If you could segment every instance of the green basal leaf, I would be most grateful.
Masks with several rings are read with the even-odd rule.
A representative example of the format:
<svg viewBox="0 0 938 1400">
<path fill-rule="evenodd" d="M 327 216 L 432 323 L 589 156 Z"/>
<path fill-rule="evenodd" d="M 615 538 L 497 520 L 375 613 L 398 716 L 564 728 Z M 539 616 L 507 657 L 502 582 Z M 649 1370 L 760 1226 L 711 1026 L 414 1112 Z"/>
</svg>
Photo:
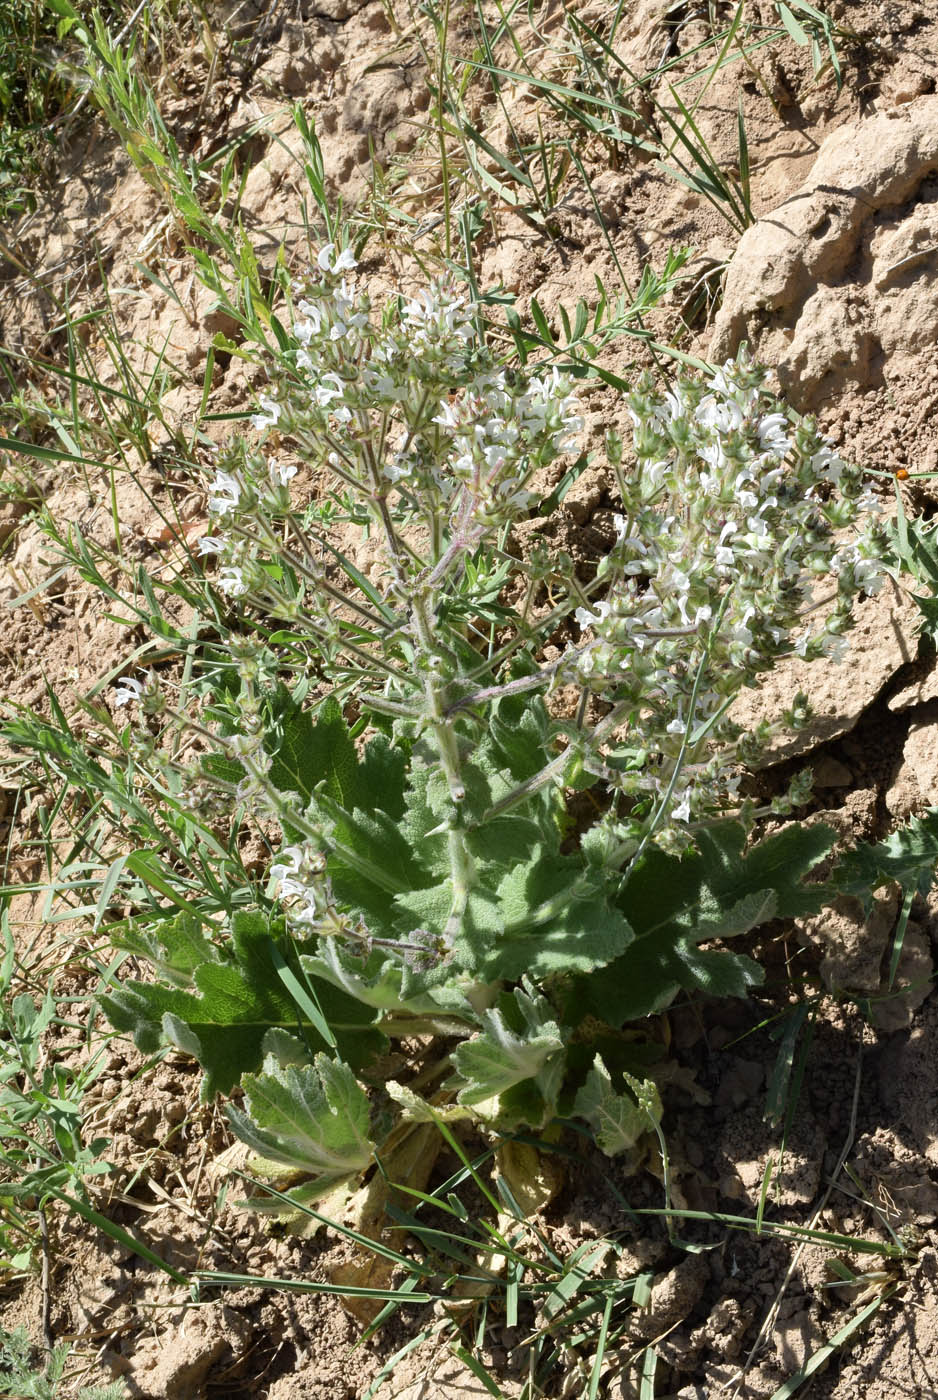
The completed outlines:
<svg viewBox="0 0 938 1400">
<path fill-rule="evenodd" d="M 348 1066 L 319 1053 L 311 1066 L 281 1066 L 273 1055 L 266 1056 L 261 1073 L 244 1075 L 245 1110 L 228 1105 L 226 1113 L 238 1137 L 267 1162 L 278 1162 L 312 1175 L 324 1194 L 339 1181 L 362 1172 L 370 1163 L 375 1146 L 369 1138 L 370 1112 L 367 1097 Z"/>
<path fill-rule="evenodd" d="M 446 982 L 428 989 L 424 985 L 425 980 L 414 974 L 407 964 L 376 949 L 366 958 L 358 956 L 336 940 L 323 940 L 318 953 L 301 955 L 301 965 L 316 979 L 326 982 L 381 1012 L 404 1013 L 416 1017 L 437 1018 L 450 1015 L 470 1024 L 478 1022 L 478 1017 L 466 994 L 467 990 L 475 990 L 477 984 L 469 979 L 451 975 Z"/>
<path fill-rule="evenodd" d="M 270 780 L 280 793 L 296 792 L 302 810 L 306 808 L 316 793 L 340 809 L 351 812 L 358 808 L 385 813 L 394 822 L 402 816 L 406 755 L 401 748 L 394 749 L 382 735 L 368 743 L 363 758 L 359 757 L 338 703 L 332 696 L 323 702 L 315 716 L 295 703 L 284 688 L 279 688 L 271 700 L 266 741 L 271 757 Z"/>
<path fill-rule="evenodd" d="M 890 526 L 891 545 L 896 557 L 905 571 L 926 588 L 926 594 L 913 596 L 922 614 L 921 628 L 934 639 L 938 637 L 938 527 L 934 522 L 921 519 L 908 520 L 899 500 L 900 521 Z"/>
<path fill-rule="evenodd" d="M 318 793 L 309 807 L 309 814 L 321 821 L 326 831 L 325 843 L 329 852 L 329 873 L 332 886 L 339 901 L 368 918 L 384 921 L 389 911 L 389 896 L 424 883 L 428 877 L 419 860 L 419 853 L 410 848 L 397 821 L 379 809 L 368 811 L 359 808 L 348 810 L 336 803 L 325 793 Z"/>
<path fill-rule="evenodd" d="M 829 850 L 835 838 L 829 827 L 790 825 L 743 855 L 746 833 L 739 823 L 728 823 L 698 834 L 698 850 L 677 858 L 656 847 L 649 851 L 624 888 L 617 904 L 636 934 L 624 953 L 608 966 L 599 979 L 575 979 L 566 991 L 567 1014 L 579 1020 L 587 1010 L 615 1027 L 666 1008 L 681 989 L 716 995 L 744 995 L 762 980 L 762 970 L 748 958 L 721 950 L 699 951 L 699 943 L 741 935 L 773 917 L 792 917 L 819 910 L 830 897 L 829 886 L 805 884 L 805 878 Z"/>
<path fill-rule="evenodd" d="M 657 1088 L 650 1080 L 638 1080 L 629 1075 L 625 1076 L 632 1093 L 617 1093 L 601 1057 L 597 1055 L 587 1077 L 574 1102 L 574 1113 L 588 1122 L 593 1129 L 597 1143 L 607 1155 L 614 1156 L 631 1149 L 642 1135 L 660 1123 L 663 1111 Z"/>
<path fill-rule="evenodd" d="M 156 923 L 132 925 L 113 940 L 116 947 L 148 960 L 159 975 L 176 987 L 191 987 L 195 969 L 204 963 L 222 961 L 222 954 L 205 934 L 203 921 L 190 911 L 184 911 Z"/>
<path fill-rule="evenodd" d="M 312 1051 L 324 1048 L 324 1042 L 287 993 L 270 952 L 275 938 L 282 937 L 282 920 L 271 921 L 262 913 L 239 912 L 232 917 L 230 943 L 222 952 L 212 946 L 213 960 L 201 963 L 192 970 L 193 992 L 152 983 L 129 981 L 101 999 L 103 1009 L 117 1029 L 131 1034 L 143 1053 L 153 1053 L 168 1041 L 198 1060 L 204 1071 L 203 1100 L 231 1092 L 245 1072 L 256 1070 L 262 1061 L 264 1038 L 273 1027 L 301 1033 Z M 340 1055 L 355 1067 L 363 1067 L 382 1051 L 387 1040 L 374 1025 L 375 1011 L 338 989 L 323 983 L 314 987 L 322 1012 L 335 1036 Z"/>
<path fill-rule="evenodd" d="M 549 748 L 550 728 L 547 710 L 539 697 L 525 701 L 522 697 L 506 697 L 493 704 L 489 724 L 492 746 L 500 766 L 506 768 L 516 782 L 521 782 L 535 775 L 543 765 L 544 757 Z M 525 670 L 519 669 L 518 676 L 525 674 Z"/>
<path fill-rule="evenodd" d="M 449 928 L 454 907 L 461 910 L 454 936 L 454 965 L 476 978 L 514 980 L 525 974 L 538 978 L 561 972 L 587 972 L 621 955 L 632 935 L 627 922 L 609 901 L 608 878 L 602 871 L 584 871 L 582 859 L 561 853 L 563 838 L 555 793 L 543 787 L 505 813 L 489 816 L 490 809 L 540 768 L 547 731 L 546 714 L 539 700 L 527 718 L 518 703 L 499 706 L 490 735 L 481 738 L 461 770 L 466 789 L 464 823 L 466 845 L 473 863 L 474 881 L 463 904 L 457 898 L 451 875 L 446 826 L 450 811 L 450 798 L 443 774 L 417 763 L 411 769 L 402 831 L 428 876 L 395 897 L 396 927 L 427 929 L 439 934 Z"/>
<path fill-rule="evenodd" d="M 358 760 L 338 703 L 332 697 L 323 703 L 315 720 L 311 712 L 285 704 L 276 718 L 274 732 L 280 741 L 271 749 L 272 763 L 270 773 L 271 780 L 281 792 L 296 791 L 305 803 L 309 801 L 316 787 L 322 784 L 338 802 L 355 802 Z"/>
<path fill-rule="evenodd" d="M 457 1077 L 452 1081 L 460 1104 L 478 1107 L 484 1116 L 496 1120 L 505 1128 L 524 1123 L 532 1127 L 542 1127 L 553 1115 L 563 1079 L 565 1063 L 564 1040 L 550 1004 L 527 980 L 525 986 L 501 997 L 497 1006 L 482 1014 L 483 1031 L 458 1045 L 451 1055 Z"/>
<path fill-rule="evenodd" d="M 403 1117 L 414 1122 L 446 1122 L 463 1121 L 473 1117 L 471 1107 L 450 1103 L 437 1106 L 429 1103 L 409 1087 L 393 1081 L 389 1081 L 384 1085 L 389 1097 L 403 1109 Z"/>
<path fill-rule="evenodd" d="M 610 901 L 605 880 L 586 871 L 574 858 L 546 852 L 529 865 L 512 869 L 501 881 L 497 893 L 506 924 L 499 942 L 478 963 L 477 970 L 483 975 L 515 979 L 527 973 L 536 979 L 563 972 L 587 972 L 609 963 L 626 949 L 633 936 L 630 925 Z"/>
<path fill-rule="evenodd" d="M 301 1066 L 310 1064 L 310 1050 L 302 1038 L 279 1027 L 272 1027 L 265 1033 L 261 1045 L 262 1053 L 265 1058 L 271 1054 L 281 1066 L 294 1065 Z"/>
</svg>

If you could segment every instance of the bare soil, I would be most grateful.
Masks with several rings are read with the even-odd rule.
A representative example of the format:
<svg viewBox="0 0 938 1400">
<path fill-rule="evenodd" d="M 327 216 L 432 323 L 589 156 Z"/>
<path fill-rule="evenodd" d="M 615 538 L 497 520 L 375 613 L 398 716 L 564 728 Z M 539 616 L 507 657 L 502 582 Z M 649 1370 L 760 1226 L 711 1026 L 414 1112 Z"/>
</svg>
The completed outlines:
<svg viewBox="0 0 938 1400">
<path fill-rule="evenodd" d="M 613 1351 L 599 1393 L 613 1400 L 638 1396 L 633 1360 L 652 1342 L 659 1357 L 655 1395 L 766 1399 L 877 1293 L 897 1285 L 888 1302 L 803 1387 L 816 1400 L 924 1400 L 938 1391 L 938 1005 L 932 992 L 938 901 L 915 903 L 894 993 L 885 976 L 898 908 L 885 890 L 868 918 L 847 904 L 801 926 L 771 926 L 752 941 L 769 977 L 752 1001 L 681 1004 L 646 1029 L 662 1050 L 675 1205 L 753 1217 L 772 1161 L 765 1218 L 875 1239 L 901 1233 L 911 1251 L 898 1266 L 842 1256 L 865 1280 L 836 1288 L 828 1251 L 695 1220 L 679 1229 L 694 1251 L 670 1243 L 662 1222 L 630 1213 L 663 1204 L 658 1158 L 611 1162 L 573 1142 L 560 1188 L 540 1219 L 557 1249 L 613 1233 L 627 1248 L 619 1273 L 651 1272 L 651 1301 Z M 649 321 L 690 355 L 726 357 L 748 339 L 797 409 L 815 412 L 843 453 L 881 471 L 938 469 L 938 2 L 866 0 L 828 7 L 843 26 L 844 86 L 812 74 L 809 54 L 786 39 L 681 90 L 722 165 L 734 166 L 740 103 L 748 133 L 755 223 L 740 237 L 713 207 L 639 154 L 615 163 L 599 144 L 582 150 L 598 206 L 574 177 L 565 183 L 547 231 L 498 205 L 476 245 L 479 284 L 515 292 L 522 317 L 533 293 L 549 315 L 617 278 L 615 259 L 631 283 L 678 245 L 696 249 L 685 291 Z M 282 253 L 298 273 L 309 258 L 296 134 L 283 103 L 299 99 L 318 125 L 331 189 L 350 206 L 366 201 L 376 160 L 416 220 L 435 215 L 433 149 L 421 136 L 431 95 L 409 18 L 392 27 L 382 0 L 321 0 L 320 4 L 215 6 L 236 40 L 217 62 L 199 37 L 174 56 L 156 96 L 181 148 L 199 158 L 259 119 L 241 211 L 264 267 Z M 129 1395 L 147 1400 L 359 1400 L 389 1357 L 434 1317 L 411 1306 L 361 1346 L 362 1321 L 337 1298 L 240 1288 L 195 1306 L 180 1287 L 74 1215 L 53 1211 L 49 1283 L 30 1278 L 3 1292 L 3 1325 L 25 1321 L 37 1336 L 44 1302 L 55 1338 L 73 1340 L 89 1381 L 123 1377 Z M 182 233 L 103 124 L 90 117 L 72 129 L 39 209 L 2 235 L 12 255 L 0 272 L 0 342 L 34 360 L 63 363 L 65 294 L 73 315 L 101 309 L 106 277 L 124 350 L 142 374 L 161 351 L 172 375 L 162 406 L 171 427 L 192 425 L 211 337 L 224 326 L 195 277 Z M 111 1040 L 106 1072 L 88 1094 L 114 1170 L 96 1206 L 178 1267 L 327 1280 L 350 1253 L 339 1238 L 293 1239 L 233 1205 L 240 1192 L 216 1165 L 230 1138 L 219 1110 L 199 1104 L 197 1067 L 173 1056 L 148 1075 L 133 1047 Z M 897 822 L 938 802 L 938 683 L 908 598 L 889 590 L 863 605 L 850 662 L 806 678 L 795 663 L 752 697 L 750 715 L 773 709 L 804 685 L 817 702 L 818 722 L 763 775 L 770 788 L 807 761 L 816 770 L 816 814 L 849 840 L 884 836 Z M 79 524 L 88 539 L 157 571 L 179 562 L 148 497 L 173 494 L 184 520 L 204 522 L 205 500 L 161 451 L 171 436 L 154 424 L 151 461 L 119 475 L 115 512 L 105 470 L 77 475 L 65 466 L 38 470 L 34 497 L 0 505 L 0 601 L 6 603 L 57 575 L 58 563 L 33 514 L 40 497 L 55 519 Z M 42 709 L 49 677 L 66 706 L 124 663 L 131 647 L 108 602 L 70 574 L 10 613 L 0 635 L 0 690 L 12 702 Z M 54 975 L 63 996 L 83 992 L 87 927 L 44 923 L 42 896 L 22 894 L 11 908 L 19 947 L 38 981 Z M 708 33 L 703 10 L 636 0 L 616 42 L 628 66 L 645 73 L 666 51 L 687 53 Z M 816 1015 L 791 1122 L 769 1121 L 765 1103 L 782 1030 L 802 984 L 816 989 Z M 405 1357 L 378 1395 L 443 1400 L 486 1392 L 433 1338 Z M 557 528 L 582 558 L 608 545 L 613 481 L 596 467 L 566 496 Z M 507 1396 L 521 1390 L 531 1318 L 510 1329 L 494 1318 L 481 1357 Z M 17 806 L 11 789 L 2 832 L 12 851 L 6 882 L 40 879 L 34 806 Z M 209 408 L 214 414 L 244 408 L 256 386 L 236 357 L 218 355 Z M 596 442 L 623 411 L 606 389 L 587 391 L 588 427 Z M 537 105 L 520 85 L 506 93 L 512 124 L 523 140 L 537 137 Z M 413 267 L 390 239 L 363 273 L 388 285 Z M 506 138 L 505 116 L 480 98 L 476 120 L 494 146 Z M 625 377 L 643 362 L 644 351 L 620 340 L 607 363 Z M 909 512 L 935 509 L 929 482 L 903 487 Z M 551 34 L 558 7 L 547 0 L 537 28 Z M 752 16 L 777 23 L 769 0 L 752 0 Z M 41 431 L 41 419 L 23 408 L 23 435 Z M 565 1395 L 586 1394 L 587 1379 L 572 1374 Z M 606 14 L 598 3 L 577 10 L 592 25 Z M 115 380 L 101 343 L 98 373 Z M 470 42 L 456 20 L 455 46 Z M 96 349 L 94 319 L 82 331 Z"/>
</svg>

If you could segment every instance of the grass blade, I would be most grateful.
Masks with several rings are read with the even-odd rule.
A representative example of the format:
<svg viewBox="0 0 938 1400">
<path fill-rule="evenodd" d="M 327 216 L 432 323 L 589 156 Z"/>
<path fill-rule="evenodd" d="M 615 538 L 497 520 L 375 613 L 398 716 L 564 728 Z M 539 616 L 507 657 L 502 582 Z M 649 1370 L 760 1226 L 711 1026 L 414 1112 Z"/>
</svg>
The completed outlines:
<svg viewBox="0 0 938 1400">
<path fill-rule="evenodd" d="M 590 1377 L 586 1400 L 596 1400 L 601 1376 L 608 1331 L 614 1300 L 614 1295 L 610 1293 L 606 1300 Z"/>
<path fill-rule="evenodd" d="M 640 1381 L 639 1400 L 655 1400 L 655 1377 L 658 1360 L 658 1355 L 653 1346 L 649 1346 L 644 1355 Z"/>
<path fill-rule="evenodd" d="M 773 1393 L 769 1400 L 787 1400 L 842 1346 L 878 1311 L 895 1290 L 893 1289 L 868 1304 L 853 1318 L 833 1335 L 830 1340 L 815 1351 L 802 1368 Z"/>
<path fill-rule="evenodd" d="M 93 929 L 98 929 L 110 903 L 111 897 L 118 884 L 129 856 L 125 853 L 114 860 L 109 867 L 102 882 L 94 916 Z"/>
<path fill-rule="evenodd" d="M 294 973 L 290 968 L 276 944 L 272 941 L 270 947 L 271 960 L 284 987 L 297 1005 L 325 1042 L 333 1049 L 337 1049 L 337 1041 L 312 992 L 303 987 Z"/>
<path fill-rule="evenodd" d="M 800 47 L 807 47 L 810 42 L 809 36 L 797 20 L 784 0 L 777 0 L 776 7 L 781 21 L 792 40 Z"/>
<path fill-rule="evenodd" d="M 79 1199 L 71 1196 L 55 1188 L 47 1188 L 47 1194 L 52 1196 L 74 1211 L 122 1246 L 166 1273 L 178 1283 L 186 1287 L 190 1286 L 190 1279 L 161 1257 L 146 1245 L 136 1239 L 127 1231 L 110 1220 Z"/>
<path fill-rule="evenodd" d="M 913 884 L 905 892 L 901 911 L 894 938 L 890 962 L 887 987 L 891 990 L 894 985 L 903 946 L 912 903 L 917 891 Z"/>
<path fill-rule="evenodd" d="M 252 1288 L 263 1287 L 290 1292 L 327 1294 L 336 1296 L 370 1298 L 393 1301 L 399 1298 L 399 1289 L 380 1289 L 334 1284 L 310 1280 L 291 1280 L 272 1277 L 234 1274 L 234 1273 L 200 1271 L 193 1275 L 195 1283 L 209 1287 L 241 1287 Z M 438 1300 L 430 1293 L 410 1293 L 407 1301 L 418 1303 L 430 1303 Z"/>
<path fill-rule="evenodd" d="M 493 1396 L 495 1400 L 505 1400 L 502 1391 L 477 1360 L 463 1347 L 454 1347 L 454 1353 L 463 1364 L 467 1367 L 483 1386 L 489 1395 Z"/>
</svg>

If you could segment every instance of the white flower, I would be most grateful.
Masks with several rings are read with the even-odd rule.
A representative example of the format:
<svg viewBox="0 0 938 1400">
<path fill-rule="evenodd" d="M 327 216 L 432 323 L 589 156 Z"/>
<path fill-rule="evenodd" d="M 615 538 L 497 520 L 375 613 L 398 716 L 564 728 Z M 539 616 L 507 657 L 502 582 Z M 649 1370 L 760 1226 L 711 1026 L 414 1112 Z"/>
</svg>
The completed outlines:
<svg viewBox="0 0 938 1400">
<path fill-rule="evenodd" d="M 331 897 L 328 881 L 324 879 L 325 858 L 311 846 L 285 847 L 279 854 L 279 858 L 270 868 L 272 890 L 280 900 L 288 903 L 289 919 L 294 923 L 316 925 Z"/>
<path fill-rule="evenodd" d="M 321 271 L 337 275 L 346 271 L 352 271 L 357 267 L 357 263 L 350 249 L 343 250 L 339 255 L 335 257 L 335 243 L 328 243 L 320 251 L 317 257 L 317 264 Z"/>
<path fill-rule="evenodd" d="M 334 400 L 342 397 L 345 387 L 342 381 L 336 373 L 331 372 L 323 375 L 319 383 L 314 387 L 313 398 L 320 407 L 326 407 Z"/>
<path fill-rule="evenodd" d="M 122 678 L 116 685 L 116 690 L 114 701 L 117 706 L 122 706 L 130 702 L 138 702 L 142 699 L 146 686 L 145 682 L 132 678 Z"/>
<path fill-rule="evenodd" d="M 883 582 L 883 571 L 881 561 L 867 556 L 862 551 L 859 543 L 850 543 L 834 554 L 831 560 L 831 572 L 841 577 L 848 576 L 852 581 L 854 587 L 870 596 L 879 591 Z"/>
<path fill-rule="evenodd" d="M 233 510 L 239 503 L 241 496 L 241 484 L 235 476 L 219 469 L 211 486 L 208 504 L 211 513 L 223 515 Z"/>
<path fill-rule="evenodd" d="M 280 896 L 305 892 L 305 883 L 296 878 L 299 874 L 304 854 L 301 847 L 287 847 L 280 852 L 278 861 L 270 866 L 269 876 L 278 883 Z"/>
<path fill-rule="evenodd" d="M 854 577 L 857 586 L 868 596 L 872 596 L 880 592 L 883 586 L 885 576 L 884 571 L 878 560 L 864 560 L 855 568 Z"/>
<path fill-rule="evenodd" d="M 845 637 L 838 634 L 828 634 L 823 641 L 823 649 L 826 656 L 836 664 L 843 663 L 849 651 L 849 645 Z"/>
<path fill-rule="evenodd" d="M 881 563 L 877 560 L 863 557 L 858 555 L 852 562 L 852 574 L 855 587 L 870 596 L 880 591 L 883 583 L 884 575 Z"/>
<path fill-rule="evenodd" d="M 441 405 L 441 412 L 431 421 L 450 431 L 460 427 L 460 419 L 456 410 L 461 407 L 458 401 L 454 404 L 446 400 Z"/>
<path fill-rule="evenodd" d="M 282 465 L 274 458 L 269 458 L 268 463 L 268 473 L 272 485 L 285 487 L 296 474 L 298 469 L 296 465 Z"/>
<path fill-rule="evenodd" d="M 593 628 L 610 613 L 612 606 L 608 601 L 600 601 L 595 604 L 595 611 L 591 612 L 587 609 L 581 607 L 575 611 L 575 619 L 582 628 Z"/>
<path fill-rule="evenodd" d="M 395 482 L 409 475 L 413 465 L 407 453 L 398 453 L 383 466 L 383 473 L 390 481 Z"/>
<path fill-rule="evenodd" d="M 268 396 L 260 396 L 259 403 L 262 411 L 251 416 L 251 424 L 258 431 L 262 431 L 268 427 L 273 426 L 279 421 L 281 414 L 281 406 Z"/>
<path fill-rule="evenodd" d="M 245 581 L 243 569 L 236 566 L 227 566 L 221 569 L 217 581 L 217 587 L 225 594 L 237 597 L 247 592 L 248 585 Z"/>
<path fill-rule="evenodd" d="M 731 400 L 720 402 L 715 395 L 711 394 L 704 398 L 696 408 L 694 416 L 698 424 L 705 429 L 714 430 L 723 435 L 741 429 L 743 421 L 743 412 L 737 403 Z"/>
<path fill-rule="evenodd" d="M 221 553 L 226 548 L 226 541 L 223 537 L 209 536 L 203 536 L 197 540 L 199 557 L 211 554 Z"/>
<path fill-rule="evenodd" d="M 845 466 L 844 462 L 825 444 L 810 459 L 811 470 L 818 479 L 828 481 L 835 484 L 839 481 Z"/>
<path fill-rule="evenodd" d="M 364 329 L 368 324 L 368 316 L 364 310 L 355 310 L 356 303 L 352 292 L 344 278 L 332 293 L 332 300 L 335 320 L 330 330 L 330 339 L 335 342 L 345 338 L 352 329 Z"/>
<path fill-rule="evenodd" d="M 714 473 L 719 473 L 725 468 L 727 461 L 722 441 L 718 438 L 712 442 L 701 445 L 698 451 L 699 457 L 711 467 Z"/>
<path fill-rule="evenodd" d="M 738 367 L 735 360 L 730 359 L 724 362 L 723 366 L 715 371 L 710 378 L 710 383 L 717 392 L 725 396 L 731 395 L 735 387 L 734 383 L 735 373 Z"/>
<path fill-rule="evenodd" d="M 294 322 L 293 329 L 294 336 L 303 346 L 308 345 L 311 339 L 320 333 L 324 322 L 324 318 L 321 308 L 315 303 L 304 300 L 299 303 L 297 309 L 303 313 L 304 319 Z"/>
<path fill-rule="evenodd" d="M 791 443 L 784 430 L 789 426 L 787 417 L 781 413 L 772 413 L 764 417 L 758 424 L 758 431 L 760 447 L 763 451 L 768 451 L 779 457 L 783 457 L 790 451 Z"/>
</svg>

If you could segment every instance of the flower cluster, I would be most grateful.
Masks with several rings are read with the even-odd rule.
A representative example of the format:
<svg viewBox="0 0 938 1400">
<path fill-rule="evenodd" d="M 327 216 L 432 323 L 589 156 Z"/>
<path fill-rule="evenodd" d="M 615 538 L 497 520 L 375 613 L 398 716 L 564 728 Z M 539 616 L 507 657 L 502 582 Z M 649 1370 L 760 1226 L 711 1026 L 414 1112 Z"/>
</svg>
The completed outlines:
<svg viewBox="0 0 938 1400">
<path fill-rule="evenodd" d="M 317 277 L 297 288 L 288 371 L 274 392 L 262 394 L 252 427 L 290 436 L 311 468 L 325 468 L 340 484 L 376 500 L 390 500 L 395 512 L 422 518 L 440 551 L 453 531 L 475 545 L 486 533 L 512 520 L 532 499 L 528 486 L 534 471 L 572 449 L 581 423 L 568 383 L 554 370 L 525 374 L 500 367 L 480 334 L 476 309 L 449 283 L 436 282 L 412 299 L 393 298 L 378 317 L 368 294 L 350 278 L 356 265 L 350 250 L 327 245 L 318 256 Z M 265 584 L 258 563 L 256 517 L 268 520 L 291 509 L 290 490 L 297 467 L 240 446 L 237 461 L 222 462 L 209 489 L 209 507 L 215 526 L 199 548 L 220 555 L 217 587 L 237 598 Z"/>
<path fill-rule="evenodd" d="M 523 391 L 509 384 L 505 370 L 477 376 L 473 384 L 447 400 L 433 421 L 450 439 L 445 473 L 437 470 L 436 480 L 442 491 L 449 496 L 461 486 L 477 520 L 487 526 L 499 524 L 530 504 L 534 496 L 525 488 L 534 468 L 574 449 L 582 423 L 575 401 L 556 370 L 531 377 Z M 409 478 L 412 458 L 405 451 L 385 471 L 396 480 Z"/>
<path fill-rule="evenodd" d="M 332 905 L 331 891 L 325 874 L 326 858 L 322 853 L 307 846 L 293 846 L 282 849 L 277 860 L 270 868 L 269 873 L 280 902 L 287 908 L 291 922 L 301 928 L 314 929 L 319 928 Z"/>
<path fill-rule="evenodd" d="M 256 448 L 239 442 L 219 458 L 208 496 L 213 525 L 199 551 L 217 556 L 216 587 L 248 607 L 289 623 L 293 667 L 309 662 L 328 683 L 365 694 L 365 711 L 382 712 L 408 729 L 408 742 L 430 733 L 456 813 L 466 794 L 453 718 L 468 694 L 492 700 L 503 684 L 516 691 L 572 683 L 581 691 L 576 723 L 560 725 L 570 752 L 546 759 L 543 782 L 564 782 L 578 765 L 616 794 L 607 819 L 618 852 L 651 838 L 686 844 L 695 822 L 738 809 L 741 774 L 771 736 L 769 723 L 748 734 L 733 722 L 732 701 L 785 655 L 839 660 L 857 596 L 874 592 L 881 580 L 877 506 L 857 471 L 842 461 L 809 420 L 797 421 L 765 389 L 765 374 L 744 355 L 709 375 L 685 375 L 663 389 L 646 377 L 627 398 L 633 422 L 634 471 L 623 470 L 621 442 L 607 443 L 621 498 L 616 540 L 585 592 L 571 558 L 549 552 L 518 564 L 529 602 L 548 579 L 556 616 L 566 615 L 582 635 L 539 676 L 505 680 L 494 666 L 481 688 L 463 674 L 465 618 L 509 616 L 501 597 L 487 593 L 485 561 L 495 559 L 502 532 L 531 506 L 533 474 L 574 449 L 582 424 L 569 382 L 552 366 L 509 368 L 495 356 L 480 329 L 479 310 L 451 284 L 438 281 L 410 299 L 398 295 L 377 309 L 358 278 L 352 251 L 326 246 L 310 279 L 294 289 L 292 332 L 251 423 L 266 439 Z M 343 493 L 349 520 L 366 523 L 379 542 L 368 579 L 293 502 L 299 462 Z M 339 927 L 325 888 L 291 848 L 276 868 L 292 923 L 361 940 L 364 932 Z M 536 628 L 527 614 L 504 655 L 524 650 L 538 663 Z M 471 886 L 472 857 L 453 836 L 454 885 Z M 612 718 L 591 735 L 584 725 L 590 694 L 611 708 Z M 467 662 L 476 677 L 486 670 L 474 651 Z"/>
<path fill-rule="evenodd" d="M 601 567 L 609 583 L 605 598 L 575 614 L 593 640 L 577 652 L 571 669 L 579 683 L 631 708 L 631 724 L 649 753 L 644 770 L 630 773 L 622 785 L 661 798 L 667 790 L 671 820 L 682 822 L 730 805 L 738 780 L 734 741 L 740 737 L 727 713 L 727 702 L 786 654 L 840 659 L 855 599 L 880 587 L 882 545 L 876 519 L 879 508 L 855 469 L 842 462 L 808 420 L 796 425 L 764 389 L 764 372 L 743 356 L 707 377 L 684 377 L 662 393 L 647 379 L 629 399 L 637 470 L 621 480 L 624 513 L 617 518 L 618 539 Z"/>
</svg>

